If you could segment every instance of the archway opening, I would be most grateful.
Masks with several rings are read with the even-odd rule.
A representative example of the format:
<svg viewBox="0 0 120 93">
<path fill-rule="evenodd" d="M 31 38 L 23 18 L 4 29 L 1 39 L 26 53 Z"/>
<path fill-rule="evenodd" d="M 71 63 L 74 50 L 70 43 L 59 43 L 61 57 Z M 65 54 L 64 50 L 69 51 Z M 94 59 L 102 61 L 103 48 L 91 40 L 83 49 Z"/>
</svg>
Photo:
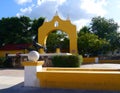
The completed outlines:
<svg viewBox="0 0 120 93">
<path fill-rule="evenodd" d="M 67 35 L 68 34 L 63 31 L 59 30 L 54 30 L 52 31 L 48 34 L 48 36 L 46 40 L 46 45 L 47 51 L 45 52 L 50 53 L 54 53 L 56 50 L 56 48 L 60 48 L 61 53 L 69 53 L 69 36 Z"/>
</svg>

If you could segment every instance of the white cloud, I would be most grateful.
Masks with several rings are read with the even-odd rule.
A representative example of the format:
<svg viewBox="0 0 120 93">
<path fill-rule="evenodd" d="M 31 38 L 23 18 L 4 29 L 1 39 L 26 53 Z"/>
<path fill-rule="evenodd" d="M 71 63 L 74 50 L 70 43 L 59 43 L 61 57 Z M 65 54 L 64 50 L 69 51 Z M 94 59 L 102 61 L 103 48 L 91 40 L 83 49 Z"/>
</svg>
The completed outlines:
<svg viewBox="0 0 120 93">
<path fill-rule="evenodd" d="M 106 0 L 80 0 L 82 1 L 81 4 L 81 9 L 85 10 L 86 12 L 90 14 L 94 14 L 98 16 L 104 16 L 106 13 L 105 9 L 103 7 L 107 5 L 107 4 Z"/>
<path fill-rule="evenodd" d="M 97 16 L 102 16 L 106 14 L 106 12 L 104 8 L 104 7 L 106 4 L 106 0 L 37 0 L 35 1 L 33 6 L 31 5 L 25 8 L 21 8 L 19 13 L 17 13 L 17 16 L 24 15 L 28 16 L 32 18 L 45 17 L 49 20 L 54 16 L 56 11 L 58 11 L 59 16 L 64 19 L 66 19 L 69 14 L 69 16 L 72 22 L 73 23 L 77 25 L 77 30 L 81 29 L 80 28 L 88 23 L 92 17 Z M 28 2 L 28 0 L 22 0 L 27 2 Z M 31 0 L 29 1 L 31 2 L 33 1 Z"/>
<path fill-rule="evenodd" d="M 21 8 L 20 11 L 20 13 L 17 13 L 16 16 L 18 16 L 18 17 L 22 15 L 27 15 L 31 13 L 32 12 L 32 8 L 36 5 L 32 4 L 31 6 L 25 8 Z"/>
<path fill-rule="evenodd" d="M 22 13 L 30 13 L 32 10 L 32 8 L 30 7 L 26 8 L 23 9 L 22 7 L 20 10 Z"/>
<path fill-rule="evenodd" d="M 120 20 L 117 22 L 120 27 Z M 120 34 L 120 28 L 119 26 L 118 31 Z"/>
<path fill-rule="evenodd" d="M 58 6 L 59 5 L 63 4 L 63 3 L 67 0 L 37 0 L 37 4 L 39 7 L 42 3 L 51 2 L 56 2 Z"/>
<path fill-rule="evenodd" d="M 75 24 L 76 24 L 77 30 L 78 31 L 84 26 L 88 24 L 90 21 L 90 19 L 79 19 L 81 20 L 77 20 L 72 23 Z"/>
<path fill-rule="evenodd" d="M 30 7 L 32 6 L 22 9 L 24 8 L 20 9 L 20 11 L 21 12 L 17 13 L 17 16 L 23 15 L 30 16 L 32 18 L 37 18 L 42 16 L 48 18 L 49 20 L 53 17 L 55 13 L 58 9 L 58 6 L 64 3 L 66 0 L 35 0 L 38 2 L 33 6 L 35 7 Z"/>
<path fill-rule="evenodd" d="M 16 3 L 21 5 L 27 3 L 31 3 L 33 1 L 31 0 L 15 0 Z"/>
<path fill-rule="evenodd" d="M 43 2 L 43 0 L 37 0 L 37 5 L 40 6 Z"/>
</svg>

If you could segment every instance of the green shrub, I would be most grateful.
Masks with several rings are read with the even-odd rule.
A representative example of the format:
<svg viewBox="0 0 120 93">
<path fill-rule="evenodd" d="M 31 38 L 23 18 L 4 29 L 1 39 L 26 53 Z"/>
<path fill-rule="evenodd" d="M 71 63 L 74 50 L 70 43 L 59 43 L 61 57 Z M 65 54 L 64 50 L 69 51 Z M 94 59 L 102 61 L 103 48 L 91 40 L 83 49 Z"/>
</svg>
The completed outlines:
<svg viewBox="0 0 120 93">
<path fill-rule="evenodd" d="M 3 64 L 4 67 L 12 68 L 13 67 L 12 60 L 9 56 L 8 59 L 7 57 Z"/>
<path fill-rule="evenodd" d="M 80 67 L 81 64 L 83 60 L 82 61 L 82 56 L 78 55 L 66 55 L 64 56 L 60 55 L 58 56 L 54 56 L 52 59 L 52 63 L 54 67 Z"/>
<path fill-rule="evenodd" d="M 5 60 L 5 57 L 0 57 L 0 67 L 4 67 L 3 66 Z"/>
</svg>

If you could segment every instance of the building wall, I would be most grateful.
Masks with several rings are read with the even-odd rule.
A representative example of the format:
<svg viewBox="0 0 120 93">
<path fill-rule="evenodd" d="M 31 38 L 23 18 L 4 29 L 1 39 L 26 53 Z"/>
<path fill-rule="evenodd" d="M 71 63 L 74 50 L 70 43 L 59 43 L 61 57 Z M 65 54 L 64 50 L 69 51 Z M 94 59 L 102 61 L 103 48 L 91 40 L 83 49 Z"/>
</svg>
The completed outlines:
<svg viewBox="0 0 120 93">
<path fill-rule="evenodd" d="M 6 54 L 8 53 L 9 54 L 13 54 L 21 53 L 25 54 L 23 53 L 28 53 L 28 51 L 26 50 L 0 50 L 0 57 L 5 57 Z"/>
<path fill-rule="evenodd" d="M 107 54 L 109 56 L 113 56 L 111 55 L 116 56 L 120 56 L 120 50 L 116 50 L 112 53 L 110 50 Z"/>
</svg>

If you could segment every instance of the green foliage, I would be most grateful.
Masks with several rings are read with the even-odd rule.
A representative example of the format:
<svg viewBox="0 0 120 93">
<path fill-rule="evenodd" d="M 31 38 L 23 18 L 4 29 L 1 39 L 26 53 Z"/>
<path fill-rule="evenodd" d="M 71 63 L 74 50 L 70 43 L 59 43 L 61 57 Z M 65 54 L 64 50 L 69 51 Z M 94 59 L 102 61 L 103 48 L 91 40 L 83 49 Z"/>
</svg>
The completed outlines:
<svg viewBox="0 0 120 93">
<path fill-rule="evenodd" d="M 107 19 L 103 17 L 95 17 L 92 19 L 91 26 L 91 31 L 95 34 L 100 38 L 107 40 L 107 43 L 108 41 L 110 45 L 108 47 L 109 51 L 113 51 L 117 49 L 119 49 L 120 43 L 120 38 L 119 40 L 120 36 L 119 33 L 117 31 L 119 27 L 117 23 L 113 21 L 115 20 L 111 19 Z"/>
<path fill-rule="evenodd" d="M 68 52 L 69 54 L 69 44 L 70 46 L 69 42 L 69 38 L 64 38 L 64 40 L 60 42 L 61 46 L 62 47 L 60 47 L 62 52 Z"/>
<path fill-rule="evenodd" d="M 33 40 L 38 41 L 38 29 L 41 25 L 42 27 L 43 21 L 44 23 L 45 18 L 41 17 L 37 19 L 34 19 L 32 24 L 31 29 L 32 33 L 31 31 L 32 35 L 36 38 Z"/>
<path fill-rule="evenodd" d="M 2 46 L 6 44 L 14 44 L 27 43 L 31 42 L 32 36 L 29 30 L 29 29 L 31 25 L 30 23 L 31 21 L 29 17 L 21 16 L 23 17 L 17 18 L 19 17 L 4 18 L 3 17 L 0 21 L 0 46 Z"/>
<path fill-rule="evenodd" d="M 91 33 L 90 30 L 90 28 L 86 26 L 83 26 L 78 33 L 78 37 L 80 37 L 80 36 L 85 34 L 86 33 Z"/>
<path fill-rule="evenodd" d="M 52 60 L 52 64 L 56 67 L 80 67 L 80 66 L 82 62 L 83 61 L 82 56 L 74 55 L 67 55 L 65 56 L 54 56 Z"/>
<path fill-rule="evenodd" d="M 107 19 L 103 17 L 99 17 L 101 16 L 92 18 L 91 25 L 91 31 L 97 35 L 98 35 L 99 38 L 106 38 L 107 41 L 108 39 L 109 36 L 108 35 L 112 33 L 117 32 L 118 27 L 119 27 L 117 23 L 115 23 L 113 19 Z"/>
<path fill-rule="evenodd" d="M 37 38 L 38 31 L 38 27 L 39 27 L 43 24 L 44 20 L 44 18 L 41 18 L 41 17 L 37 19 L 33 20 L 32 21 L 29 17 L 23 16 L 19 17 L 18 19 L 18 17 L 4 18 L 3 17 L 0 21 L 0 47 L 4 46 L 6 44 L 19 44 L 28 43 L 32 43 L 33 39 L 33 37 L 36 37 Z"/>
<path fill-rule="evenodd" d="M 8 57 L 9 58 L 1 57 L 0 60 L 0 67 L 2 67 L 2 68 L 4 67 L 7 68 L 5 67 L 9 68 L 13 67 L 12 60 L 12 59 Z"/>
<path fill-rule="evenodd" d="M 103 52 L 100 50 L 104 49 L 102 48 L 109 45 L 109 41 L 108 43 L 105 39 L 102 39 L 98 38 L 98 36 L 90 32 L 89 28 L 85 27 L 83 27 L 78 34 L 78 49 L 79 53 L 83 55 L 88 54 L 92 56 L 95 56 L 99 54 L 97 53 Z"/>
<path fill-rule="evenodd" d="M 12 59 L 8 57 L 8 59 L 7 57 L 3 64 L 4 67 L 12 68 L 13 67 L 12 60 Z"/>
<path fill-rule="evenodd" d="M 47 39 L 46 45 L 48 50 L 48 51 L 55 52 L 55 49 L 58 45 L 59 47 L 60 40 L 59 36 L 55 30 L 54 32 L 50 33 Z"/>
<path fill-rule="evenodd" d="M 0 57 L 0 67 L 3 67 L 3 64 L 5 60 L 5 57 Z"/>
<path fill-rule="evenodd" d="M 119 26 L 118 25 L 113 19 L 107 19 L 103 17 L 97 16 L 99 17 L 96 17 L 92 18 L 91 22 L 89 27 L 85 26 L 78 32 L 78 47 L 79 53 L 84 54 L 82 55 L 86 54 L 90 54 L 94 55 L 103 54 L 107 53 L 109 51 L 115 51 L 113 50 L 119 49 L 120 43 L 120 35 L 117 31 Z"/>
<path fill-rule="evenodd" d="M 69 39 L 67 37 L 66 33 L 59 31 L 56 30 L 56 31 L 51 32 L 48 36 L 46 43 L 47 48 L 48 52 L 55 52 L 56 47 L 60 47 L 62 51 L 63 50 L 68 50 L 69 48 Z"/>
<path fill-rule="evenodd" d="M 108 35 L 109 39 L 108 37 L 108 42 L 110 43 L 109 50 L 111 50 L 113 52 L 115 50 L 120 48 L 120 33 L 114 33 L 116 32 L 110 34 Z"/>
</svg>

